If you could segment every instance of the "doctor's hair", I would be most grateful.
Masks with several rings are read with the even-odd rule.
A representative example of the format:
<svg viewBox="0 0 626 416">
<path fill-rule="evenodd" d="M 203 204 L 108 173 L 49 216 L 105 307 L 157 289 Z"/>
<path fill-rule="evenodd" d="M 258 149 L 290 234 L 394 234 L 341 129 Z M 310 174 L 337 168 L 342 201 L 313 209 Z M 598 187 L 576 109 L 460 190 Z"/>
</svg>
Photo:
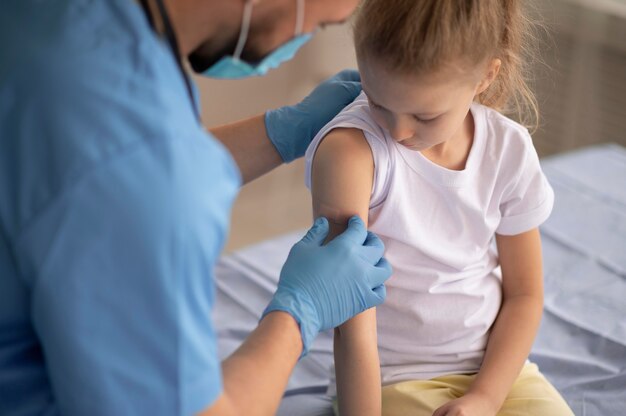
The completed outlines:
<svg viewBox="0 0 626 416">
<path fill-rule="evenodd" d="M 445 69 L 464 68 L 475 68 L 497 58 L 501 60 L 501 67 L 498 75 L 489 88 L 477 97 L 478 102 L 513 117 L 533 131 L 537 129 L 539 116 L 537 100 L 528 84 L 529 67 L 538 55 L 536 48 L 535 24 L 529 20 L 520 0 L 363 0 L 354 21 L 354 40 L 358 58 L 370 58 L 384 63 L 387 70 L 409 75 L 424 75 Z"/>
</svg>

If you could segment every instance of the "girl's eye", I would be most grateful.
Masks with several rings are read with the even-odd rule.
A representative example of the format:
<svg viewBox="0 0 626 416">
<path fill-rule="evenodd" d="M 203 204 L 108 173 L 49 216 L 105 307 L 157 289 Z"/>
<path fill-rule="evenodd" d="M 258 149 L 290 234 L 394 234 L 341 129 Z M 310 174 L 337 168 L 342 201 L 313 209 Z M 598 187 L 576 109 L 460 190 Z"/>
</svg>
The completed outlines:
<svg viewBox="0 0 626 416">
<path fill-rule="evenodd" d="M 434 117 L 430 119 L 423 119 L 415 115 L 412 117 L 417 121 L 421 123 L 426 124 L 434 121 L 439 117 Z"/>
</svg>

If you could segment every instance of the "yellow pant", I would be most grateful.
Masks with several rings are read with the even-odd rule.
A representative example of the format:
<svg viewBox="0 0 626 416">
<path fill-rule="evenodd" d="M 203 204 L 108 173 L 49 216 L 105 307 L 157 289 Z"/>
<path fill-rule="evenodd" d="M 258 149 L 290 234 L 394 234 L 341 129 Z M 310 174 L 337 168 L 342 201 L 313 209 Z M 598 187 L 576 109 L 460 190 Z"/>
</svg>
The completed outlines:
<svg viewBox="0 0 626 416">
<path fill-rule="evenodd" d="M 462 396 L 474 380 L 475 374 L 454 374 L 426 380 L 405 381 L 383 387 L 382 393 L 383 405 L 383 416 L 432 416 L 433 412 L 450 401 Z M 529 363 L 525 365 L 498 413 L 498 416 L 574 416 L 574 414 L 560 394 L 540 372 L 536 364 Z M 336 399 L 333 404 L 335 415 L 339 415 Z"/>
<path fill-rule="evenodd" d="M 385 386 L 382 390 L 382 400 L 383 416 L 431 416 L 434 411 L 444 404 L 463 395 L 473 381 L 475 374 L 470 375 L 447 375 L 428 380 L 407 381 Z M 555 388 L 545 378 L 539 371 L 537 365 L 528 362 L 523 368 L 497 416 L 574 416 L 573 412 Z"/>
</svg>

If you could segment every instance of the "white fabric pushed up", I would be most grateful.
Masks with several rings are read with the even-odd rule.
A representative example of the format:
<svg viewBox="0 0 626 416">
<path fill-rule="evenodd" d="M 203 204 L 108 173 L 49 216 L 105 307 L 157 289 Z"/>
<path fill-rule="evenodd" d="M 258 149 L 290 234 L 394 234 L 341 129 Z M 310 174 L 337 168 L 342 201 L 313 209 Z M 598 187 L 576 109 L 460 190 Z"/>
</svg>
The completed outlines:
<svg viewBox="0 0 626 416">
<path fill-rule="evenodd" d="M 481 365 L 490 329 L 501 306 L 501 277 L 497 255 L 492 245 L 494 234 L 515 235 L 536 227 L 549 217 L 553 203 L 553 192 L 540 168 L 537 155 L 527 130 L 493 110 L 478 104 L 472 104 L 471 110 L 475 126 L 473 143 L 464 171 L 449 170 L 433 163 L 420 153 L 398 144 L 372 119 L 366 95 L 361 94 L 357 99 L 324 128 L 312 142 L 306 154 L 306 184 L 310 187 L 312 161 L 316 148 L 327 133 L 336 127 L 353 127 L 363 130 L 371 148 L 375 166 L 375 176 L 369 213 L 369 228 L 380 236 L 386 246 L 386 256 L 393 266 L 394 274 L 387 284 L 387 301 L 378 308 L 378 343 L 383 384 L 415 379 L 427 379 L 446 374 L 477 372 Z"/>
</svg>

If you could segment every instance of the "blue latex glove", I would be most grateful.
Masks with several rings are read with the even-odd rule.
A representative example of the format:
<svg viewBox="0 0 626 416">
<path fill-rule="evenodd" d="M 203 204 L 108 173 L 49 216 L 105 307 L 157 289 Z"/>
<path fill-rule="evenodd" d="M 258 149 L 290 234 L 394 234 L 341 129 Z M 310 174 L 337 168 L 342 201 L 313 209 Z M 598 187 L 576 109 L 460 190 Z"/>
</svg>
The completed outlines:
<svg viewBox="0 0 626 416">
<path fill-rule="evenodd" d="M 384 252 L 384 245 L 376 235 L 367 231 L 362 220 L 356 216 L 350 219 L 347 230 L 325 245 L 323 245 L 329 231 L 328 221 L 324 218 L 319 218 L 301 241 L 294 245 L 281 272 L 277 290 L 272 300 L 264 312 L 263 316 L 272 311 L 285 311 L 292 315 L 300 326 L 303 344 L 303 356 L 307 353 L 311 344 L 320 331 L 336 327 L 355 315 L 382 303 L 386 296 L 384 282 L 391 276 L 391 266 L 382 256 Z"/>
<path fill-rule="evenodd" d="M 309 144 L 322 127 L 334 118 L 344 107 L 352 102 L 361 92 L 360 74 L 354 70 L 344 70 L 320 84 L 301 102 L 293 106 L 287 106 L 268 111 L 265 115 L 265 123 L 268 136 L 286 163 L 303 156 Z"/>
</svg>

